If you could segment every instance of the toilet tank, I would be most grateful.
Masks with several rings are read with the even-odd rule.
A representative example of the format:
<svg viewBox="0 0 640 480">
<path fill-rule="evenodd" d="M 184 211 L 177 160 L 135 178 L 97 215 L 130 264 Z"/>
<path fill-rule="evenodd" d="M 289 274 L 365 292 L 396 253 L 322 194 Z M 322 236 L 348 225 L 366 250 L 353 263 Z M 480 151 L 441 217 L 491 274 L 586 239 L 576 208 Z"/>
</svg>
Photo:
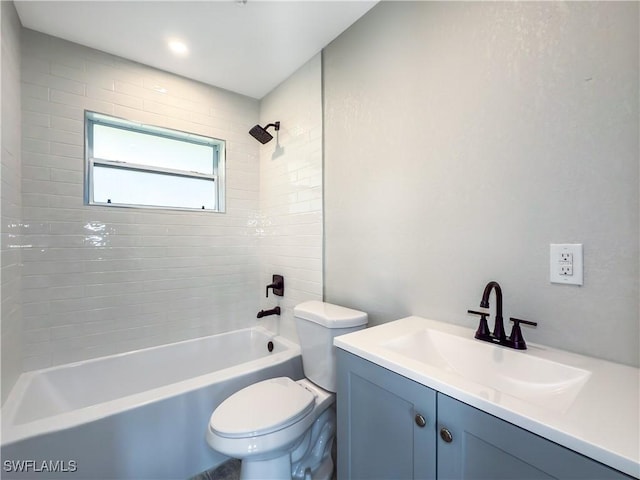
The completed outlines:
<svg viewBox="0 0 640 480">
<path fill-rule="evenodd" d="M 333 339 L 337 336 L 365 328 L 368 320 L 367 314 L 360 311 L 319 301 L 309 301 L 297 305 L 294 309 L 294 315 L 301 348 L 304 373 L 307 378 L 317 385 L 331 392 L 336 392 L 336 357 Z"/>
</svg>

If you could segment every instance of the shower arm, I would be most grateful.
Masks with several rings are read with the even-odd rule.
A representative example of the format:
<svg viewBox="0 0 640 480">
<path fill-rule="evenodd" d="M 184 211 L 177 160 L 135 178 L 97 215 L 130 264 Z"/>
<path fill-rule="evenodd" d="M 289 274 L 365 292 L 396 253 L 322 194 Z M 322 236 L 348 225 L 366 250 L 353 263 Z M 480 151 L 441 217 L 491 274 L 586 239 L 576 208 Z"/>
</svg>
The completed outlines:
<svg viewBox="0 0 640 480">
<path fill-rule="evenodd" d="M 275 127 L 275 131 L 279 131 L 280 127 L 280 123 L 278 120 L 277 122 L 268 124 L 264 128 L 264 130 L 266 130 L 271 127 Z"/>
</svg>

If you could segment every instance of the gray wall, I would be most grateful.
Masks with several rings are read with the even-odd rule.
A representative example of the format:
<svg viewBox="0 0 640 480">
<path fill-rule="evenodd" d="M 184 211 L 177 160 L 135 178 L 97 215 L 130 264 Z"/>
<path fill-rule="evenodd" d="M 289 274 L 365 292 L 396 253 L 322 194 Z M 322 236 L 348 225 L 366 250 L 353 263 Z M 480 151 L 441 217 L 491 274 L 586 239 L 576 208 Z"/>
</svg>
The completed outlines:
<svg viewBox="0 0 640 480">
<path fill-rule="evenodd" d="M 2 282 L 1 332 L 1 402 L 3 403 L 22 370 L 21 291 L 20 265 L 21 261 L 20 237 L 21 227 L 21 121 L 20 98 L 20 23 L 12 2 L 2 1 L 0 5 L 1 13 L 1 131 L 1 167 L 0 172 L 1 182 L 0 191 L 1 213 L 1 270 Z"/>
<path fill-rule="evenodd" d="M 413 314 L 476 328 L 477 320 L 466 315 L 466 309 L 478 306 L 484 284 L 496 279 L 503 287 L 505 315 L 539 321 L 538 329 L 525 329 L 527 340 L 638 366 L 639 362 L 639 204 L 638 3 L 485 3 L 391 2 L 378 5 L 324 50 L 325 180 L 325 300 L 366 310 L 374 325 Z M 584 243 L 584 286 L 552 285 L 549 281 L 549 243 Z"/>
</svg>

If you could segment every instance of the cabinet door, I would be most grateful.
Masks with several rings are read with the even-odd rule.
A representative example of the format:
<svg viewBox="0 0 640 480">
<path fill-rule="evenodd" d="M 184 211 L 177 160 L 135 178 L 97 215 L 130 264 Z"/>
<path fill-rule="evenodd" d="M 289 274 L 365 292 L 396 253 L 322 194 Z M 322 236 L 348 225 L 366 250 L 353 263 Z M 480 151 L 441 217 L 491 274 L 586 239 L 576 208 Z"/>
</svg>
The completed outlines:
<svg viewBox="0 0 640 480">
<path fill-rule="evenodd" d="M 439 479 L 499 480 L 538 479 L 627 479 L 632 478 L 557 444 L 440 393 L 437 396 L 438 420 L 438 438 L 437 475 Z M 451 435 L 449 444 L 440 435 L 441 429 L 447 429 Z"/>
<path fill-rule="evenodd" d="M 343 480 L 393 479 L 434 479 L 436 471 L 435 408 L 436 397 L 434 391 L 408 379 L 342 350 L 338 349 L 337 427 L 338 479 Z M 422 425 L 422 417 L 427 424 Z"/>
</svg>

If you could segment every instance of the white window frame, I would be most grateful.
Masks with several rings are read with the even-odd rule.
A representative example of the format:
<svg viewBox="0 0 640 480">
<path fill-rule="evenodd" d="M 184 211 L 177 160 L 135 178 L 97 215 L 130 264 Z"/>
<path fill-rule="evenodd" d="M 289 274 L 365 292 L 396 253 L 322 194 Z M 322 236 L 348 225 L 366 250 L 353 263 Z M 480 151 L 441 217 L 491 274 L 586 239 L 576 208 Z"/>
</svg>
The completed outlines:
<svg viewBox="0 0 640 480">
<path fill-rule="evenodd" d="M 84 198 L 85 204 L 90 205 L 153 209 L 184 210 L 194 212 L 225 212 L 225 169 L 226 141 L 189 133 L 177 130 L 138 123 L 90 111 L 85 111 L 85 169 Z M 214 209 L 169 206 L 103 202 L 95 201 L 93 197 L 93 173 L 94 165 L 111 168 L 198 179 L 211 179 L 214 190 L 215 204 Z M 114 128 L 118 128 L 146 135 L 152 135 L 199 145 L 211 146 L 213 154 L 212 162 L 213 166 L 212 174 L 146 165 L 124 161 L 96 158 L 93 154 L 93 125 L 104 125 Z"/>
</svg>

